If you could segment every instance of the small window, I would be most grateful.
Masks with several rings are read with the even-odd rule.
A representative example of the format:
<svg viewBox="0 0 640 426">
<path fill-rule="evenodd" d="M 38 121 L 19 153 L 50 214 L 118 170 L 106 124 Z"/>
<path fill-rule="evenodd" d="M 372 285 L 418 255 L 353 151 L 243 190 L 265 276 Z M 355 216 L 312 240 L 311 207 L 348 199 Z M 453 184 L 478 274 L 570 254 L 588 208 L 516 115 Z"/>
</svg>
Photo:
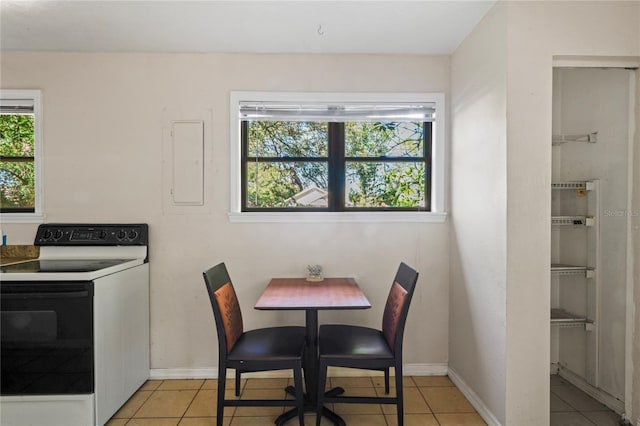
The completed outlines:
<svg viewBox="0 0 640 426">
<path fill-rule="evenodd" d="M 442 182 L 434 172 L 436 155 L 441 149 L 435 142 L 443 136 L 435 130 L 436 111 L 442 108 L 443 97 L 439 95 L 293 94 L 255 93 L 233 93 L 232 98 L 232 125 L 237 127 L 237 140 L 232 127 L 232 195 L 232 213 L 351 212 L 439 212 Z"/>
<path fill-rule="evenodd" d="M 31 90 L 0 90 L 0 212 L 4 222 L 40 221 L 42 216 L 42 201 L 40 180 L 40 158 L 41 152 L 40 137 L 41 133 L 40 102 L 40 92 Z"/>
</svg>

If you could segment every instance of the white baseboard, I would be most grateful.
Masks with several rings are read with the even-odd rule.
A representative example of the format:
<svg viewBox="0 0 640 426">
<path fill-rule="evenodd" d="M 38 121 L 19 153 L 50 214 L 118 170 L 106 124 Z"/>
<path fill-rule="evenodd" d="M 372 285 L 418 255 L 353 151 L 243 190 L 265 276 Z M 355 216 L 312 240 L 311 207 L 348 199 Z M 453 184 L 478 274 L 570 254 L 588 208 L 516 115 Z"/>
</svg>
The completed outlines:
<svg viewBox="0 0 640 426">
<path fill-rule="evenodd" d="M 449 371 L 448 364 L 446 363 L 439 364 L 409 364 L 403 365 L 403 374 L 409 376 L 440 376 L 447 375 Z"/>
<path fill-rule="evenodd" d="M 172 379 L 214 379 L 218 377 L 218 368 L 177 368 L 155 369 L 150 369 L 150 378 L 155 380 Z M 427 376 L 446 375 L 448 372 L 448 367 L 446 363 L 440 364 L 408 364 L 403 366 L 404 370 L 404 375 L 417 376 Z M 336 368 L 329 368 L 329 376 L 338 377 L 364 377 L 369 376 L 382 375 L 382 372 L 378 372 L 367 370 Z M 272 371 L 250 373 L 245 373 L 244 377 L 266 378 L 291 377 L 291 372 L 286 370 Z M 229 370 L 228 377 L 234 377 L 234 372 Z"/>
<path fill-rule="evenodd" d="M 403 366 L 405 376 L 435 376 L 448 375 L 452 381 L 470 402 L 488 426 L 502 426 L 498 420 L 479 397 L 475 393 L 460 377 L 460 376 L 445 363 L 435 364 L 407 364 Z M 172 379 L 213 379 L 217 378 L 218 369 L 212 367 L 208 368 L 182 368 L 150 369 L 150 378 L 155 380 Z M 337 368 L 331 367 L 328 374 L 333 377 L 361 377 L 382 375 L 382 372 L 355 369 Z M 246 373 L 242 377 L 268 378 L 291 377 L 291 373 L 285 370 L 264 372 Z M 229 371 L 229 378 L 234 378 L 234 371 Z"/>
<path fill-rule="evenodd" d="M 473 390 L 467 385 L 455 371 L 449 367 L 448 372 L 449 377 L 452 381 L 468 400 L 487 424 L 489 426 L 501 426 L 500 422 Z"/>
<path fill-rule="evenodd" d="M 173 379 L 213 379 L 218 377 L 218 368 L 161 368 L 157 369 L 153 368 L 150 371 L 150 379 L 156 380 Z"/>
</svg>

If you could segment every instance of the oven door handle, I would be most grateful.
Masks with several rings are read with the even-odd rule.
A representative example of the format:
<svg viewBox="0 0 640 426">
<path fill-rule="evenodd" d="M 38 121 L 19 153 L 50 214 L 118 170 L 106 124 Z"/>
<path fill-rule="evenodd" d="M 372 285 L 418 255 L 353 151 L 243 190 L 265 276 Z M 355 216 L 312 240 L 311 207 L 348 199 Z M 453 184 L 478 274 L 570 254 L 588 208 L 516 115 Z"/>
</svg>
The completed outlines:
<svg viewBox="0 0 640 426">
<path fill-rule="evenodd" d="M 1 298 L 4 299 L 61 299 L 82 298 L 89 297 L 89 291 L 83 291 L 57 292 L 40 292 L 32 293 L 28 292 L 20 293 L 2 293 Z"/>
</svg>

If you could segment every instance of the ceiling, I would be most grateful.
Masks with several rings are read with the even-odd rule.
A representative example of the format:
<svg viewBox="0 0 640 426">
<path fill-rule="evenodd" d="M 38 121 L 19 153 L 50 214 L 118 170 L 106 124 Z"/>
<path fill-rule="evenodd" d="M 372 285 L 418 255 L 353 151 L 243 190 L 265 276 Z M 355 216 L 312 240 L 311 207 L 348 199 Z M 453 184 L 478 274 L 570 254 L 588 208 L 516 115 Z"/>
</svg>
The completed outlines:
<svg viewBox="0 0 640 426">
<path fill-rule="evenodd" d="M 379 54 L 451 54 L 497 0 L 399 1 L 290 0 L 286 1 L 187 1 L 107 1 L 1 0 L 0 5 L 0 51 L 7 51 L 198 52 L 281 53 L 356 53 Z"/>
</svg>

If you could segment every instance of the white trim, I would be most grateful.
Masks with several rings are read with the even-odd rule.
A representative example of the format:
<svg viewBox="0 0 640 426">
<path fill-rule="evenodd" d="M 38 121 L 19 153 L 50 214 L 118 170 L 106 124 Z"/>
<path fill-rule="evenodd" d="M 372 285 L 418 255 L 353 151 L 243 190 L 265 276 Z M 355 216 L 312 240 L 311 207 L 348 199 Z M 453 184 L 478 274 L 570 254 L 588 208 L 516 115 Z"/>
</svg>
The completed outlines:
<svg viewBox="0 0 640 426">
<path fill-rule="evenodd" d="M 636 102 L 637 88 L 636 83 L 637 71 L 630 71 L 629 76 L 629 120 L 627 186 L 627 213 L 627 228 L 626 233 L 627 237 L 626 282 L 626 313 L 625 342 L 625 378 L 624 415 L 631 415 L 633 410 L 633 373 L 634 369 L 633 354 L 635 327 L 635 303 L 628 303 L 634 300 L 634 270 L 635 266 L 633 228 L 634 223 L 633 212 L 633 205 L 634 177 L 639 172 L 634 165 L 634 139 L 639 129 L 636 125 Z"/>
<path fill-rule="evenodd" d="M 150 369 L 150 379 L 156 380 L 173 379 L 216 379 L 218 376 L 218 368 L 212 367 L 204 367 L 202 368 L 177 368 L 155 369 Z M 404 375 L 417 376 L 438 376 L 447 375 L 449 370 L 446 363 L 436 363 L 432 364 L 407 364 L 403 366 L 403 370 Z M 329 371 L 329 376 L 336 377 L 360 377 L 381 376 L 383 372 L 376 372 L 368 370 L 345 369 L 332 367 Z M 272 371 L 249 373 L 244 373 L 243 377 L 247 376 L 259 378 L 291 377 L 291 373 L 285 370 L 280 370 L 276 371 Z M 229 370 L 227 378 L 235 378 L 234 370 Z"/>
<path fill-rule="evenodd" d="M 640 66 L 640 57 L 636 56 L 583 56 L 559 55 L 553 57 L 553 67 L 560 68 L 566 67 L 569 68 L 598 68 L 602 67 L 611 68 L 636 68 Z"/>
<path fill-rule="evenodd" d="M 0 222 L 5 223 L 42 223 L 44 220 L 43 210 L 44 212 L 43 171 L 43 154 L 42 131 L 43 123 L 41 94 L 41 90 L 24 90 L 0 89 L 0 99 L 20 99 L 33 100 L 34 118 L 34 156 L 35 184 L 35 209 L 34 213 L 8 213 L 0 214 Z"/>
<path fill-rule="evenodd" d="M 446 124 L 446 114 L 445 95 L 442 93 L 431 94 L 436 105 L 436 120 L 432 123 L 435 130 L 435 134 L 432 143 L 432 171 L 431 181 L 432 188 L 431 211 L 435 213 L 441 213 L 445 212 L 445 198 L 446 154 L 445 134 Z"/>
<path fill-rule="evenodd" d="M 150 369 L 150 379 L 154 380 L 177 379 L 216 379 L 218 376 L 218 369 L 212 367 L 210 368 L 154 368 Z"/>
<path fill-rule="evenodd" d="M 449 367 L 448 375 L 451 380 L 464 395 L 482 418 L 486 422 L 488 426 L 501 426 L 500 422 L 477 394 L 466 383 L 457 373 L 455 370 Z"/>
<path fill-rule="evenodd" d="M 32 213 L 0 213 L 0 223 L 44 223 L 44 215 L 40 214 Z"/>
<path fill-rule="evenodd" d="M 449 371 L 448 363 L 431 363 L 427 364 L 403 364 L 403 374 L 410 376 L 437 376 L 448 375 Z"/>
<path fill-rule="evenodd" d="M 230 223 L 313 223 L 360 222 L 401 222 L 444 223 L 447 217 L 447 213 L 416 212 L 233 212 L 228 214 Z"/>
<path fill-rule="evenodd" d="M 230 94 L 229 124 L 230 134 L 230 195 L 229 218 L 230 222 L 331 222 L 340 217 L 332 212 L 317 212 L 311 216 L 295 212 L 282 212 L 275 214 L 268 212 L 241 212 L 241 152 L 239 110 L 240 102 L 254 102 L 258 101 L 273 102 L 374 102 L 420 102 L 435 103 L 436 121 L 433 122 L 434 132 L 432 143 L 431 212 L 374 212 L 379 216 L 389 216 L 391 220 L 373 219 L 367 214 L 352 212 L 344 212 L 349 218 L 340 221 L 419 222 L 444 222 L 446 216 L 445 207 L 446 147 L 445 142 L 446 114 L 445 93 L 337 93 L 315 92 L 255 92 L 233 91 Z M 410 218 L 410 214 L 419 214 L 421 219 Z M 393 217 L 399 214 L 403 219 Z"/>
</svg>

